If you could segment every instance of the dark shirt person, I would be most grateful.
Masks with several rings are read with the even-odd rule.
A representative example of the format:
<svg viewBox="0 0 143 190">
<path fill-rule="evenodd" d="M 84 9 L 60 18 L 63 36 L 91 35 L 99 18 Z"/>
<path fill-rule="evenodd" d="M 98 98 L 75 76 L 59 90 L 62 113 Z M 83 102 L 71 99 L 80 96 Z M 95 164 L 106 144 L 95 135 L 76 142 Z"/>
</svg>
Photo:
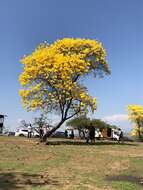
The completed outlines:
<svg viewBox="0 0 143 190">
<path fill-rule="evenodd" d="M 43 137 L 44 132 L 42 127 L 40 127 L 39 131 L 40 139 L 44 138 Z"/>
<path fill-rule="evenodd" d="M 68 132 L 69 131 L 65 130 L 65 137 L 68 138 Z"/>
<path fill-rule="evenodd" d="M 119 144 L 122 140 L 123 142 L 123 133 L 121 129 L 119 129 L 118 136 L 119 134 L 119 138 L 118 142 Z"/>
<path fill-rule="evenodd" d="M 74 132 L 75 131 L 71 130 L 71 134 L 70 135 L 71 139 L 74 139 Z"/>
<path fill-rule="evenodd" d="M 91 126 L 89 133 L 89 137 L 91 141 L 91 143 L 95 143 L 95 130 L 94 126 Z"/>
</svg>

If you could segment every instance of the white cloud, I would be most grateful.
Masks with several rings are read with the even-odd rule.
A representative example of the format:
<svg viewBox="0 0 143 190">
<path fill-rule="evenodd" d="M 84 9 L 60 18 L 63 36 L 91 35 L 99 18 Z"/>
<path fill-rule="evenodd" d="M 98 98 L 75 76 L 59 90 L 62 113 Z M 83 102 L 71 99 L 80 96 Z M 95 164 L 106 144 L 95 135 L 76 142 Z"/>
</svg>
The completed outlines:
<svg viewBox="0 0 143 190">
<path fill-rule="evenodd" d="M 128 119 L 128 115 L 124 114 L 113 114 L 115 115 L 107 116 L 103 117 L 102 119 L 107 122 L 121 122 L 129 120 Z"/>
</svg>

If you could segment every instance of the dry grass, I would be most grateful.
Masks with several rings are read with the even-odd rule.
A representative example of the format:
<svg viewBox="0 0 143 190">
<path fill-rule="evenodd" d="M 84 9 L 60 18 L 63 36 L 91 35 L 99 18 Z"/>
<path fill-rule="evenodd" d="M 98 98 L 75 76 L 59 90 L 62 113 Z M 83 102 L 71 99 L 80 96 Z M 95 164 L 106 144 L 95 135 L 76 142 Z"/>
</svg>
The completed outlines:
<svg viewBox="0 0 143 190">
<path fill-rule="evenodd" d="M 13 137 L 4 137 L 0 136 L 0 190 L 14 190 L 18 189 L 23 190 L 73 190 L 112 190 L 116 189 L 123 190 L 139 190 L 143 189 L 142 183 L 143 169 L 143 144 L 139 143 L 131 143 L 118 145 L 116 142 L 103 141 L 105 142 L 98 141 L 95 145 L 87 145 L 80 141 L 70 141 L 66 142 L 60 139 L 52 139 L 48 145 L 44 145 L 36 142 L 36 139 L 32 139 Z"/>
</svg>

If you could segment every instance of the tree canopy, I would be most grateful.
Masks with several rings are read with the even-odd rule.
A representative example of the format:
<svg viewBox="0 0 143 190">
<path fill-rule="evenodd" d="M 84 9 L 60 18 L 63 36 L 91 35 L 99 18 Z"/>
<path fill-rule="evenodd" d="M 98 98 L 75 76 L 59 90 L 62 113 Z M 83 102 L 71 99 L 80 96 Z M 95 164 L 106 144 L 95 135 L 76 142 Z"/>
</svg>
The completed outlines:
<svg viewBox="0 0 143 190">
<path fill-rule="evenodd" d="M 91 122 L 90 118 L 88 118 L 85 116 L 81 116 L 74 118 L 69 120 L 69 121 L 66 122 L 66 125 L 69 126 L 73 127 L 75 129 L 82 130 L 86 128 L 89 128 L 91 123 Z"/>
<path fill-rule="evenodd" d="M 52 45 L 45 42 L 39 45 L 30 55 L 24 56 L 21 60 L 23 67 L 23 71 L 19 78 L 20 83 L 23 87 L 20 91 L 20 95 L 22 98 L 23 106 L 29 110 L 40 110 L 43 112 L 47 112 L 55 111 L 61 114 L 61 121 L 55 129 L 59 127 L 64 121 L 70 118 L 79 113 L 83 113 L 96 110 L 96 98 L 89 95 L 86 87 L 81 83 L 81 79 L 82 79 L 87 75 L 93 74 L 94 76 L 98 76 L 102 77 L 106 74 L 110 73 L 108 65 L 106 61 L 106 53 L 101 43 L 95 40 L 75 38 L 65 38 L 55 41 Z"/>
<path fill-rule="evenodd" d="M 109 124 L 99 119 L 91 119 L 85 116 L 78 116 L 80 117 L 76 117 L 72 119 L 71 118 L 68 122 L 67 120 L 67 124 L 66 122 L 67 126 L 70 126 L 76 129 L 81 130 L 86 129 L 90 129 L 91 125 L 92 126 L 98 129 L 103 128 L 116 128 L 118 127 Z"/>
</svg>

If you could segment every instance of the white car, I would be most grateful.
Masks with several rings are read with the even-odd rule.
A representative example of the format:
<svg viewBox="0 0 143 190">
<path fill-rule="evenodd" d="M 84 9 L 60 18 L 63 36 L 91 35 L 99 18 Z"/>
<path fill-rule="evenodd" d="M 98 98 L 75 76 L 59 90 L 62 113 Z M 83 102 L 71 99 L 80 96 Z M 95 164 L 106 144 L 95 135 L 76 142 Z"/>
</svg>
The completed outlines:
<svg viewBox="0 0 143 190">
<path fill-rule="evenodd" d="M 27 137 L 28 135 L 28 130 L 26 129 L 18 129 L 15 134 L 15 136 Z M 32 132 L 32 136 L 35 137 L 39 137 L 39 133 L 37 131 L 33 130 Z"/>
</svg>

